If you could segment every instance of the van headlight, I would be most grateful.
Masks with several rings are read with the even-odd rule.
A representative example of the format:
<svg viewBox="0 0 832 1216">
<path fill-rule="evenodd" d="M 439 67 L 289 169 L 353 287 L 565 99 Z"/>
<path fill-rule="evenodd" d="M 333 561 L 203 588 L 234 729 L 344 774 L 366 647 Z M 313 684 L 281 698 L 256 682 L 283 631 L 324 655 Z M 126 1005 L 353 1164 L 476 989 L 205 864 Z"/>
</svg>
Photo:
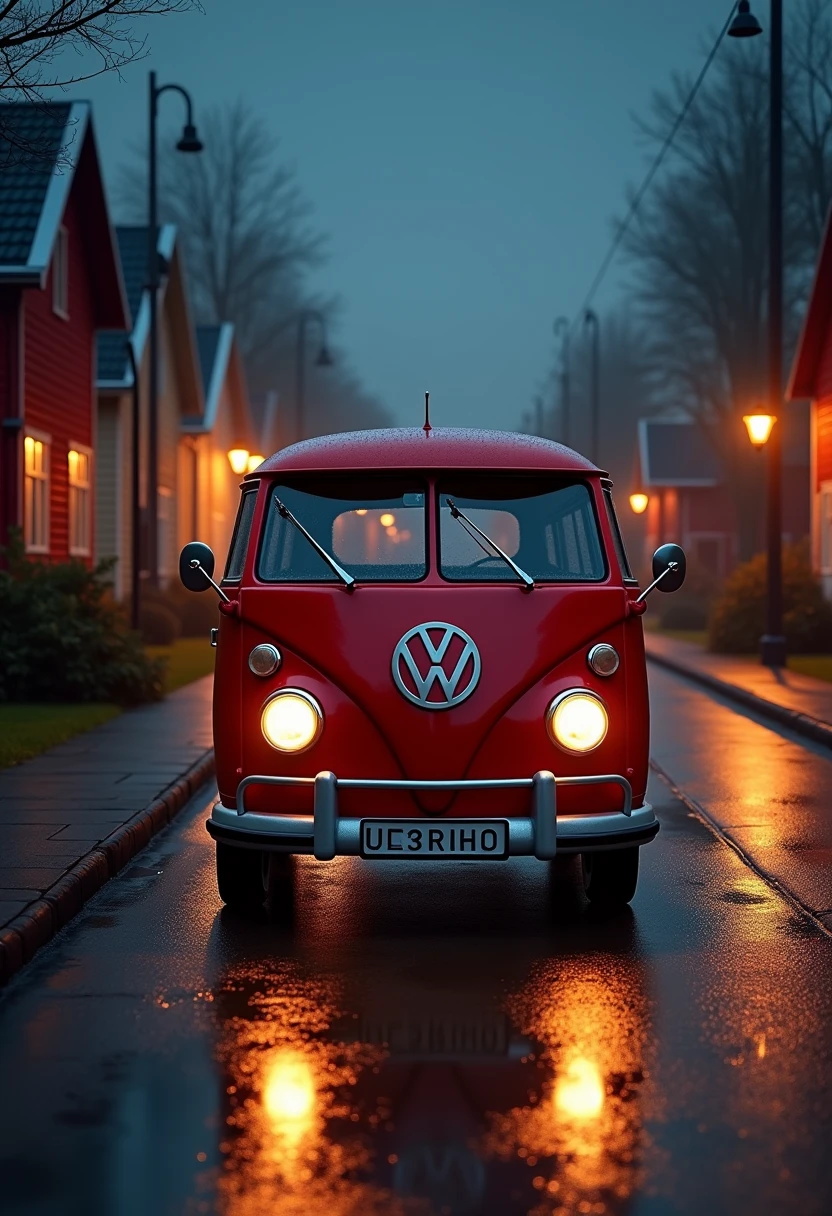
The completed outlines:
<svg viewBox="0 0 832 1216">
<path fill-rule="evenodd" d="M 554 742 L 565 751 L 577 754 L 585 754 L 591 752 L 603 742 L 608 730 L 609 720 L 605 705 L 597 695 L 585 689 L 565 691 L 553 700 L 547 711 L 546 718 L 547 728 Z"/>
<path fill-rule="evenodd" d="M 300 753 L 313 745 L 323 729 L 323 712 L 317 700 L 306 691 L 295 689 L 282 689 L 265 703 L 261 717 L 261 728 L 266 741 L 277 750 L 288 753 Z"/>
</svg>

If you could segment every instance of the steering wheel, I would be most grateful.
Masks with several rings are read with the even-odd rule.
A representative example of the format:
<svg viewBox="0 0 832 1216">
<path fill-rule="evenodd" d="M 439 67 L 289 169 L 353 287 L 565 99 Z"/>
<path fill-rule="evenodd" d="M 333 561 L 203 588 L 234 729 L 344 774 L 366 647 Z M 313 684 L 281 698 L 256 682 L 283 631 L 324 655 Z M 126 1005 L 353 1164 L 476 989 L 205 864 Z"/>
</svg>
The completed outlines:
<svg viewBox="0 0 832 1216">
<path fill-rule="evenodd" d="M 497 562 L 504 564 L 502 559 L 496 555 L 487 555 L 469 564 L 467 568 L 472 569 L 489 562 Z"/>
</svg>

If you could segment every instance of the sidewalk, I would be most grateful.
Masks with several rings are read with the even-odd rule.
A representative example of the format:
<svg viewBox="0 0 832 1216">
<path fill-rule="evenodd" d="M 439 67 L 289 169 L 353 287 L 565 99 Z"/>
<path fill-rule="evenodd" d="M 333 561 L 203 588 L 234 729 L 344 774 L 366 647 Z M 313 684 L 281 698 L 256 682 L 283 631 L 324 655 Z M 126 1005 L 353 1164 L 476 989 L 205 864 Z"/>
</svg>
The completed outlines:
<svg viewBox="0 0 832 1216">
<path fill-rule="evenodd" d="M 213 774 L 211 711 L 212 676 L 208 676 L 176 691 L 160 703 L 132 710 L 26 763 L 0 771 L 0 984 L 79 910 L 79 906 L 149 840 Z"/>
<path fill-rule="evenodd" d="M 769 717 L 832 749 L 832 684 L 803 674 L 785 669 L 778 670 L 764 667 L 752 656 L 747 657 L 712 654 L 700 646 L 648 631 L 645 635 L 646 651 L 650 660 L 695 680 L 718 693 L 765 717 Z"/>
</svg>

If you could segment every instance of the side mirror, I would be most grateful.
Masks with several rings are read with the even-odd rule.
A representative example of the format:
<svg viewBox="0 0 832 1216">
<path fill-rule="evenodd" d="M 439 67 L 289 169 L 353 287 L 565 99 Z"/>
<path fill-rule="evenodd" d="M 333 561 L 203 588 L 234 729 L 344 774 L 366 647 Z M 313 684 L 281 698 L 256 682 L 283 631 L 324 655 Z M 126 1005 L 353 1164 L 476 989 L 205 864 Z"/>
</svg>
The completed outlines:
<svg viewBox="0 0 832 1216">
<path fill-rule="evenodd" d="M 654 584 L 659 591 L 666 592 L 674 592 L 680 589 L 686 578 L 686 556 L 684 550 L 679 545 L 672 543 L 661 545 L 656 551 L 652 560 L 652 569 Z"/>
<path fill-rule="evenodd" d="M 214 555 L 210 547 L 201 542 L 195 541 L 185 545 L 180 554 L 179 563 L 179 573 L 180 579 L 185 588 L 193 592 L 203 592 L 211 586 L 215 565 Z"/>
</svg>

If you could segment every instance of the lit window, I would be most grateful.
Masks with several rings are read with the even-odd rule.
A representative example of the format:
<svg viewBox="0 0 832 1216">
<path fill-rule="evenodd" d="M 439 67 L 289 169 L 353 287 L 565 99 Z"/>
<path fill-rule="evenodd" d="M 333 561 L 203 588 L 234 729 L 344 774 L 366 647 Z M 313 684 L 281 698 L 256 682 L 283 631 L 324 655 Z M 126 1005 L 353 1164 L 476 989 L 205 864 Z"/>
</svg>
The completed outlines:
<svg viewBox="0 0 832 1216">
<path fill-rule="evenodd" d="M 89 449 L 75 445 L 68 451 L 69 515 L 69 551 L 72 556 L 88 556 L 91 551 L 91 453 Z"/>
<path fill-rule="evenodd" d="M 25 474 L 24 485 L 24 540 L 27 552 L 47 553 L 49 549 L 49 441 L 47 437 L 27 434 L 24 440 Z"/>
<path fill-rule="evenodd" d="M 53 311 L 64 319 L 68 319 L 69 313 L 68 256 L 68 231 L 62 224 L 58 230 L 53 257 L 52 270 Z"/>
</svg>

